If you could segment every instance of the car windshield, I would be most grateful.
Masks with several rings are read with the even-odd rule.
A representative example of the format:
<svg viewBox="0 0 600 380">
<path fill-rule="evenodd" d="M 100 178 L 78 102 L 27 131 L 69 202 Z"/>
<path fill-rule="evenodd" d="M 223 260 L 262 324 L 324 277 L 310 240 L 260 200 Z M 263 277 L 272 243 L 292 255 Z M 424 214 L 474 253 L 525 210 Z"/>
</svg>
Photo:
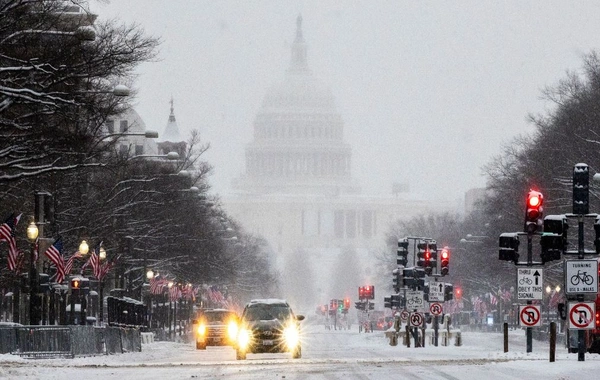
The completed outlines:
<svg viewBox="0 0 600 380">
<path fill-rule="evenodd" d="M 291 311 L 288 306 L 284 305 L 273 305 L 262 304 L 258 305 L 253 305 L 248 307 L 245 312 L 244 317 L 247 321 L 268 320 L 284 320 L 289 319 L 292 315 Z"/>
<path fill-rule="evenodd" d="M 223 311 L 221 312 L 209 312 L 205 313 L 203 317 L 208 323 L 215 322 L 224 322 L 231 318 L 232 318 L 233 314 L 231 312 Z"/>
</svg>

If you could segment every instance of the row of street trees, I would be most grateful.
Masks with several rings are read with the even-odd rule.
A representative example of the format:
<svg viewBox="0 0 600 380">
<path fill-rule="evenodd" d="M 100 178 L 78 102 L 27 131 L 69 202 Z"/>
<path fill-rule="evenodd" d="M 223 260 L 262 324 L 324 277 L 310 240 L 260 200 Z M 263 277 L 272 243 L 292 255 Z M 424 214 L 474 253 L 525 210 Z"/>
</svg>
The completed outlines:
<svg viewBox="0 0 600 380">
<path fill-rule="evenodd" d="M 592 175 L 600 170 L 600 66 L 600 56 L 595 51 L 584 56 L 582 71 L 569 73 L 555 85 L 543 89 L 543 97 L 554 105 L 546 114 L 528 116 L 536 131 L 518 137 L 505 146 L 503 152 L 488 163 L 483 169 L 487 179 L 486 193 L 473 212 L 463 218 L 451 214 L 420 216 L 411 220 L 397 222 L 392 226 L 388 235 L 388 251 L 381 255 L 381 275 L 389 279 L 396 260 L 390 260 L 390 252 L 396 252 L 397 239 L 406 236 L 430 236 L 452 248 L 449 281 L 461 285 L 465 295 L 484 293 L 496 294 L 515 285 L 515 270 L 513 264 L 498 260 L 498 237 L 502 232 L 523 230 L 526 197 L 530 188 L 544 193 L 544 215 L 572 213 L 572 173 L 574 165 L 581 162 L 588 163 Z M 562 266 L 559 260 L 546 266 L 545 276 L 549 282 L 560 283 L 562 278 Z M 598 196 L 600 192 L 590 184 L 590 212 L 599 212 Z M 593 246 L 593 230 L 588 226 L 586 247 Z M 569 240 L 576 244 L 576 227 L 569 234 Z M 522 259 L 527 246 L 522 244 Z M 474 235 L 470 240 L 466 235 Z"/>
<path fill-rule="evenodd" d="M 119 83 L 132 87 L 136 65 L 155 58 L 159 39 L 145 35 L 137 25 L 122 25 L 116 21 L 96 22 L 96 16 L 87 12 L 84 1 L 26 0 L 0 0 L 0 210 L 2 214 L 23 213 L 24 220 L 16 228 L 17 245 L 23 253 L 29 251 L 24 230 L 34 209 L 34 192 L 42 190 L 52 194 L 53 215 L 44 232 L 46 237 L 63 237 L 65 257 L 75 252 L 82 238 L 92 246 L 102 241 L 110 259 L 120 256 L 117 266 L 117 286 L 138 290 L 149 268 L 185 283 L 227 285 L 230 292 L 243 299 L 262 292 L 275 283 L 267 258 L 268 249 L 264 241 L 246 234 L 221 208 L 217 199 L 208 194 L 210 165 L 201 158 L 209 145 L 201 143 L 198 132 L 192 132 L 182 156 L 177 161 L 134 159 L 132 149 L 126 152 L 116 149 L 123 140 L 120 136 L 107 136 L 105 121 L 120 114 L 129 107 L 128 99 L 113 96 L 113 90 Z M 0 243 L 0 288 L 8 289 L 16 284 L 19 271 L 9 272 L 6 263 L 7 244 Z"/>
</svg>

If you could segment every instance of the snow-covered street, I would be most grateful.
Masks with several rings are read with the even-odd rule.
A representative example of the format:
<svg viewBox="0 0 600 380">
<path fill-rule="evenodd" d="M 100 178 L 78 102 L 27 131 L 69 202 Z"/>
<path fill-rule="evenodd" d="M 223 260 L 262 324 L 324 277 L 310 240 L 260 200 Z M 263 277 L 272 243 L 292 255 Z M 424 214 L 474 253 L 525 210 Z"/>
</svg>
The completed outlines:
<svg viewBox="0 0 600 380">
<path fill-rule="evenodd" d="M 49 359 L 39 360 L 25 359 L 12 355 L 0 355 L 0 378 L 5 379 L 132 379 L 264 379 L 592 379 L 600 369 L 600 355 L 587 354 L 585 362 L 577 362 L 577 354 L 568 354 L 564 346 L 557 347 L 557 361 L 550 364 L 547 343 L 534 341 L 532 353 L 526 354 L 524 330 L 510 331 L 509 352 L 504 354 L 501 333 L 463 332 L 463 346 L 409 348 L 389 345 L 382 332 L 360 334 L 356 327 L 352 330 L 332 331 L 316 325 L 306 325 L 305 329 L 302 359 L 294 360 L 287 354 L 270 355 L 266 354 L 248 355 L 247 361 L 235 361 L 235 351 L 228 347 L 210 347 L 205 351 L 199 351 L 191 344 L 160 342 L 144 345 L 142 352 L 118 355 L 65 359 Z"/>
</svg>

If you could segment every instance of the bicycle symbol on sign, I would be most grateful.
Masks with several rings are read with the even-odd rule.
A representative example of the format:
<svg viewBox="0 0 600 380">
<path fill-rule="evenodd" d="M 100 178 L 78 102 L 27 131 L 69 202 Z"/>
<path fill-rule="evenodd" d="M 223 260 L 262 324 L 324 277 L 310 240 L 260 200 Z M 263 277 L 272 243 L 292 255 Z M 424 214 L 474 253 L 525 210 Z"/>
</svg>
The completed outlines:
<svg viewBox="0 0 600 380">
<path fill-rule="evenodd" d="M 580 284 L 580 282 L 585 285 L 589 285 L 593 284 L 594 280 L 592 275 L 587 274 L 587 272 L 585 271 L 578 270 L 577 274 L 573 275 L 570 279 L 571 284 L 575 286 Z"/>
<path fill-rule="evenodd" d="M 421 305 L 423 301 L 423 299 L 415 296 L 416 297 L 408 298 L 407 301 L 408 305 Z"/>
<path fill-rule="evenodd" d="M 522 277 L 519 281 L 519 285 L 531 285 L 533 282 L 531 278 L 527 277 Z"/>
</svg>

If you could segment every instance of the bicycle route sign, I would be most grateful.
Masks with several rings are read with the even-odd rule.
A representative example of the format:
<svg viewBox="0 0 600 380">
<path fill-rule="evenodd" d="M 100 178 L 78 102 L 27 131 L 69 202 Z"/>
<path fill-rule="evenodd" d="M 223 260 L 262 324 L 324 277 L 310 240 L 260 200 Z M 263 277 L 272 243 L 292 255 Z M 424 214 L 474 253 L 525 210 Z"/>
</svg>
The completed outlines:
<svg viewBox="0 0 600 380">
<path fill-rule="evenodd" d="M 543 300 L 543 269 L 539 268 L 531 267 L 524 268 L 517 268 L 517 294 L 519 300 Z"/>
<path fill-rule="evenodd" d="M 407 309 L 411 310 L 424 311 L 424 295 L 423 291 L 407 291 L 406 294 L 406 303 Z"/>
<path fill-rule="evenodd" d="M 566 294 L 597 293 L 598 291 L 598 262 L 595 258 L 591 260 L 565 260 L 565 290 Z"/>
<path fill-rule="evenodd" d="M 532 327 L 541 326 L 541 314 L 540 309 L 538 305 L 522 305 L 518 308 L 520 309 L 519 313 L 520 325 L 524 327 Z"/>
<path fill-rule="evenodd" d="M 569 317 L 569 328 L 574 329 L 593 329 L 595 326 L 594 319 L 595 313 L 595 304 L 592 302 L 580 302 L 576 303 L 569 303 L 568 315 Z"/>
</svg>

